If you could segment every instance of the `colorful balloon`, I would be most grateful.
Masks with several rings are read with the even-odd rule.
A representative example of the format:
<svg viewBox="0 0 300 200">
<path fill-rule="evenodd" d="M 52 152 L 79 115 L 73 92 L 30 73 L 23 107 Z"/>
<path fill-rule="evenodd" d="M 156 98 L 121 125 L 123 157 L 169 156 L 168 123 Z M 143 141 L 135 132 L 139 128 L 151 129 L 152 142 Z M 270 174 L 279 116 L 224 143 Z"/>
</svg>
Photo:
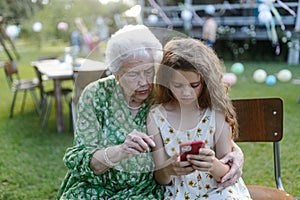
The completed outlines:
<svg viewBox="0 0 300 200">
<path fill-rule="evenodd" d="M 272 15 L 270 11 L 269 10 L 265 10 L 261 12 L 260 12 L 258 16 L 259 21 L 264 24 L 269 23 L 272 19 Z"/>
<path fill-rule="evenodd" d="M 254 71 L 253 76 L 254 81 L 259 82 L 257 83 L 261 83 L 265 82 L 266 78 L 267 78 L 267 74 L 265 70 L 261 69 L 256 69 L 258 70 Z"/>
<path fill-rule="evenodd" d="M 41 22 L 35 22 L 32 27 L 33 31 L 36 32 L 40 32 L 41 31 L 43 27 Z"/>
<path fill-rule="evenodd" d="M 267 85 L 272 86 L 276 84 L 276 77 L 273 75 L 268 75 L 265 82 Z"/>
<path fill-rule="evenodd" d="M 148 16 L 148 20 L 149 24 L 154 25 L 158 22 L 158 16 L 153 14 L 151 14 Z"/>
<path fill-rule="evenodd" d="M 190 21 L 192 19 L 193 15 L 191 11 L 186 9 L 184 10 L 182 10 L 181 13 L 181 18 L 185 21 Z"/>
<path fill-rule="evenodd" d="M 215 13 L 215 7 L 212 5 L 210 4 L 206 6 L 205 9 L 205 13 L 210 15 L 214 15 Z"/>
<path fill-rule="evenodd" d="M 68 24 L 65 22 L 59 22 L 57 26 L 58 30 L 65 31 L 68 29 Z"/>
<path fill-rule="evenodd" d="M 282 82 L 287 82 L 291 80 L 292 76 L 292 75 L 291 71 L 287 69 L 282 69 L 284 70 L 280 70 L 277 75 L 278 80 Z"/>
<path fill-rule="evenodd" d="M 237 80 L 237 76 L 233 73 L 227 73 L 223 74 L 222 82 L 223 81 L 224 83 L 228 83 L 228 84 L 232 85 L 236 84 Z"/>
<path fill-rule="evenodd" d="M 7 29 L 5 30 L 7 35 L 12 39 L 16 38 L 19 34 L 20 32 L 20 28 L 18 26 L 14 25 L 9 25 L 5 28 Z"/>
<path fill-rule="evenodd" d="M 244 67 L 242 63 L 234 63 L 231 67 L 231 72 L 232 72 L 237 75 L 242 74 L 244 71 Z"/>
</svg>

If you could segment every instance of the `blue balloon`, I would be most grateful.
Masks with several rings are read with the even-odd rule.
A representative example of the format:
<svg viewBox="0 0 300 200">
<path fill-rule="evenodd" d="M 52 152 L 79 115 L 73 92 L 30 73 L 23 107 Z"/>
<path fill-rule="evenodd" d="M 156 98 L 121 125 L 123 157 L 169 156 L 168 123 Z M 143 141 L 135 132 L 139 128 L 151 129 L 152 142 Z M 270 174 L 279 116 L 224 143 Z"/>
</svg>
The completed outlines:
<svg viewBox="0 0 300 200">
<path fill-rule="evenodd" d="M 271 86 L 276 84 L 276 77 L 273 75 L 268 75 L 265 82 L 267 85 Z"/>
</svg>

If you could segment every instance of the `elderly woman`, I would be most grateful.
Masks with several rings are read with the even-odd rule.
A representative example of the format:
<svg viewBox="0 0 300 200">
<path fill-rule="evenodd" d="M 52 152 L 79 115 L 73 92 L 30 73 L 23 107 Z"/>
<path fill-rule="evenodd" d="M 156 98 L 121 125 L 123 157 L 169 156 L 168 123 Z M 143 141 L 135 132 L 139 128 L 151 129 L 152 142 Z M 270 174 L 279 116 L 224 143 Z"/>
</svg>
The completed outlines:
<svg viewBox="0 0 300 200">
<path fill-rule="evenodd" d="M 155 147 L 154 139 L 146 134 L 146 119 L 151 103 L 151 96 L 153 91 L 154 65 L 160 62 L 162 57 L 162 45 L 148 28 L 142 25 L 128 25 L 114 34 L 107 43 L 106 56 L 106 61 L 113 75 L 89 84 L 82 93 L 78 106 L 78 114 L 73 147 L 68 148 L 64 157 L 64 161 L 69 170 L 59 191 L 58 199 L 163 199 L 163 187 L 157 184 L 153 178 L 154 164 L 151 154 L 151 148 Z M 240 175 L 243 162 L 243 155 L 238 147 L 237 150 L 228 155 L 223 162 L 233 161 L 232 169 L 227 175 L 229 179 L 225 184 L 232 184 Z"/>
</svg>

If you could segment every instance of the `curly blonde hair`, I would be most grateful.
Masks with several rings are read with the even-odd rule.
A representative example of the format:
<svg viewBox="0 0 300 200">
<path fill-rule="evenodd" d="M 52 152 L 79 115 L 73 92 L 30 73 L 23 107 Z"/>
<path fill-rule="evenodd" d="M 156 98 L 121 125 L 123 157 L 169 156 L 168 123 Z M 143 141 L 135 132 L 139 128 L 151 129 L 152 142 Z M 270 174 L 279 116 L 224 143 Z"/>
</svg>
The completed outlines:
<svg viewBox="0 0 300 200">
<path fill-rule="evenodd" d="M 200 108 L 205 108 L 209 107 L 224 113 L 226 122 L 232 127 L 232 137 L 238 137 L 238 125 L 234 108 L 228 95 L 226 86 L 222 82 L 222 77 L 223 75 L 221 62 L 213 50 L 198 40 L 190 38 L 177 38 L 169 41 L 164 48 L 162 61 L 157 73 L 156 82 L 156 86 L 155 103 L 165 103 L 175 99 L 175 98 L 169 88 L 170 79 L 174 70 L 193 71 L 200 74 L 203 87 L 200 95 L 198 101 Z"/>
</svg>

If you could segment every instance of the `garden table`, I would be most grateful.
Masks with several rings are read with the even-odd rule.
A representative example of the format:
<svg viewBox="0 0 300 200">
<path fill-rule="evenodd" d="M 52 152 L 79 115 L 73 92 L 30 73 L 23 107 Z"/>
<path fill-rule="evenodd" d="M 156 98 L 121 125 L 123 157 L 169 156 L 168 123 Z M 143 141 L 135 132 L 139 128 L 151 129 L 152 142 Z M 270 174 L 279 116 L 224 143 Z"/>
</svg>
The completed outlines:
<svg viewBox="0 0 300 200">
<path fill-rule="evenodd" d="M 72 64 L 61 62 L 58 60 L 54 60 L 32 61 L 31 65 L 36 67 L 42 74 L 47 76 L 48 78 L 53 80 L 54 86 L 55 105 L 56 113 L 56 117 L 57 131 L 61 133 L 64 129 L 63 107 L 62 104 L 62 82 L 66 80 L 73 80 L 75 75 L 80 71 L 103 69 L 104 72 L 106 69 L 105 65 L 101 62 L 91 60 L 87 59 L 76 59 L 74 67 Z"/>
<path fill-rule="evenodd" d="M 63 107 L 62 104 L 62 82 L 66 80 L 73 80 L 73 73 L 72 65 L 68 64 L 64 62 L 60 62 L 59 60 L 46 60 L 42 61 L 35 61 L 31 63 L 31 65 L 36 67 L 42 74 L 47 76 L 48 78 L 53 80 L 54 86 L 55 107 L 56 111 L 56 117 L 57 131 L 61 133 L 64 129 Z"/>
</svg>

